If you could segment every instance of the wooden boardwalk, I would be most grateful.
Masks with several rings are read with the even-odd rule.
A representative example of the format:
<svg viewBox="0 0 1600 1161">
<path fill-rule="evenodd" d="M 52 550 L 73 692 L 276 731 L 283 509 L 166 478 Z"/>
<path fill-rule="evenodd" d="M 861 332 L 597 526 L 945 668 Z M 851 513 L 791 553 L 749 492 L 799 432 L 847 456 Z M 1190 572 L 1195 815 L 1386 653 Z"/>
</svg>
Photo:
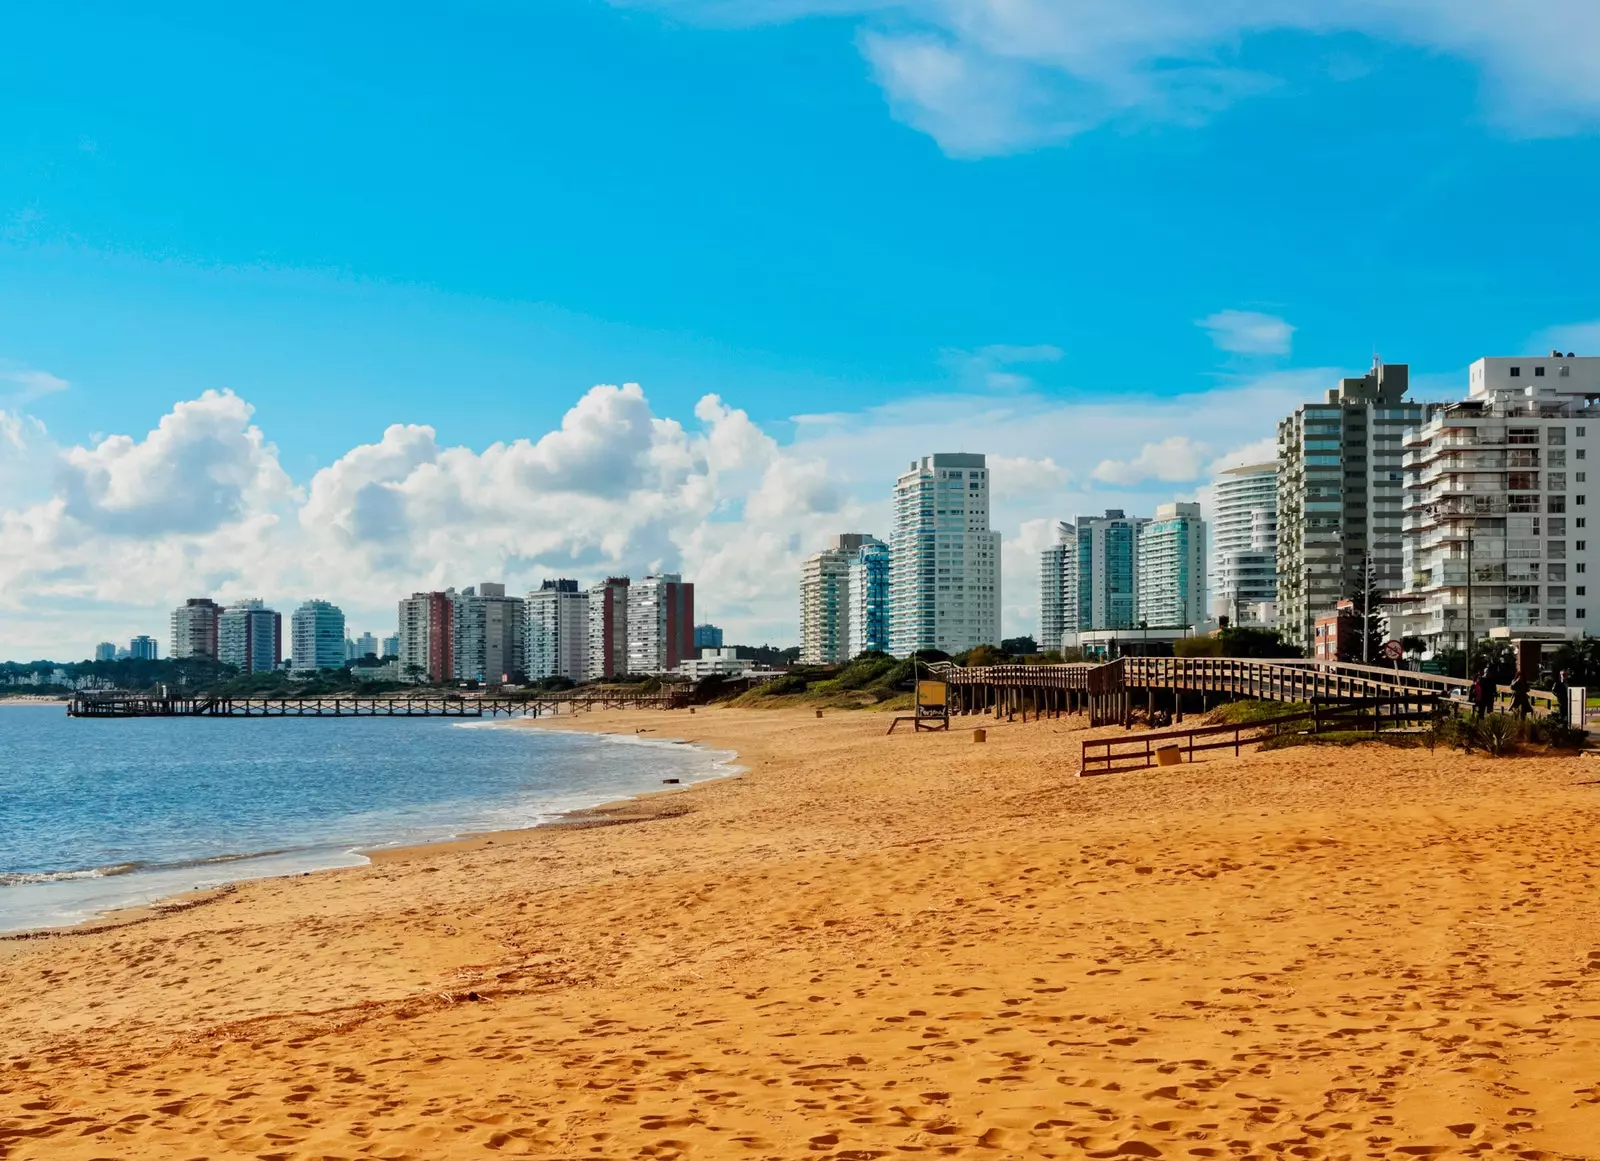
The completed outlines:
<svg viewBox="0 0 1600 1161">
<path fill-rule="evenodd" d="M 1140 701 L 1146 710 L 1171 709 L 1177 722 L 1183 720 L 1185 694 L 1197 694 L 1203 708 L 1213 701 L 1243 698 L 1289 702 L 1406 698 L 1450 700 L 1465 698 L 1471 683 L 1463 679 L 1365 665 L 1293 659 L 1271 660 L 1228 658 L 1125 657 L 1106 664 L 1006 665 L 966 668 L 946 662 L 931 667 L 950 686 L 952 713 L 972 714 L 1055 716 L 1064 713 L 1088 713 L 1092 726 L 1129 722 Z M 1541 710 L 1554 709 L 1554 695 L 1535 690 L 1530 696 Z M 1502 687 L 1502 701 L 1510 694 Z"/>
<path fill-rule="evenodd" d="M 112 693 L 76 693 L 68 703 L 68 716 L 94 718 L 164 717 L 333 717 L 445 717 L 478 718 L 502 715 L 536 717 L 601 709 L 680 708 L 688 704 L 686 692 L 637 693 L 628 691 L 572 691 L 560 693 L 481 696 L 430 695 L 407 697 L 383 697 L 346 695 L 299 698 L 259 697 L 154 696 Z"/>
</svg>

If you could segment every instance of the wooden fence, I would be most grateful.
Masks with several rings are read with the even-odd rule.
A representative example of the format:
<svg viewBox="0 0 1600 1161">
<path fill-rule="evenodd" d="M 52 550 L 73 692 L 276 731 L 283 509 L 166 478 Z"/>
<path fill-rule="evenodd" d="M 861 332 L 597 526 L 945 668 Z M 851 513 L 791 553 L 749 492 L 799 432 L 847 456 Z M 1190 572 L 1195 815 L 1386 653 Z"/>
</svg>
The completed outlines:
<svg viewBox="0 0 1600 1161">
<path fill-rule="evenodd" d="M 1441 712 L 1439 697 L 1428 694 L 1408 694 L 1396 696 L 1355 699 L 1312 697 L 1310 708 L 1249 721 L 1083 741 L 1079 775 L 1084 777 L 1154 766 L 1162 749 L 1174 748 L 1192 764 L 1196 753 L 1230 747 L 1237 756 L 1244 746 L 1281 733 L 1286 726 L 1310 725 L 1309 733 L 1370 729 L 1375 736 L 1384 730 L 1433 721 Z"/>
</svg>

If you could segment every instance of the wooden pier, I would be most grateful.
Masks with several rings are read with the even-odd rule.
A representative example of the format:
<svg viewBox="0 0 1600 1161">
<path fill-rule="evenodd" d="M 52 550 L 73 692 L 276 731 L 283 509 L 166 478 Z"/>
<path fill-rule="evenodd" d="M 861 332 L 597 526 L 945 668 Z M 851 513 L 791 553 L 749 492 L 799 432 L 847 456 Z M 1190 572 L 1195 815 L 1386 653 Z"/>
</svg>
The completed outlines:
<svg viewBox="0 0 1600 1161">
<path fill-rule="evenodd" d="M 155 696 L 119 693 L 77 693 L 68 702 L 68 716 L 92 718 L 174 717 L 236 718 L 257 717 L 396 718 L 419 717 L 537 717 L 609 709 L 676 709 L 689 705 L 687 691 L 672 690 L 653 693 L 608 690 L 473 696 L 430 695 L 386 697 L 346 695 L 299 698 L 269 697 L 217 697 L 186 695 Z"/>
</svg>

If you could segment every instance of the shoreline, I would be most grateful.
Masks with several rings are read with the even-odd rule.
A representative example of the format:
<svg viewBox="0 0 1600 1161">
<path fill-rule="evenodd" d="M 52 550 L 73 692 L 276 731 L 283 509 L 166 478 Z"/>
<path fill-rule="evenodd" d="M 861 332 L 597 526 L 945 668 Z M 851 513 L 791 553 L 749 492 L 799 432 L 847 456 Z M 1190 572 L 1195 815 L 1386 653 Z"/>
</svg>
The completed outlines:
<svg viewBox="0 0 1600 1161">
<path fill-rule="evenodd" d="M 274 859 L 333 857 L 362 860 L 299 866 L 179 888 L 135 902 L 96 909 L 69 923 L 0 929 L 0 942 L 98 933 L 202 905 L 245 884 L 360 871 L 376 865 L 401 863 L 441 850 L 460 851 L 525 842 L 530 835 L 554 829 L 586 829 L 673 816 L 668 808 L 632 809 L 640 803 L 742 775 L 737 754 L 678 739 L 642 738 L 634 733 L 571 726 L 550 730 L 548 719 L 514 721 L 476 724 L 480 728 L 544 730 L 551 733 L 574 732 L 626 742 L 681 745 L 713 758 L 707 770 L 727 770 L 666 788 L 657 788 L 562 811 L 527 826 L 504 829 L 466 831 L 434 840 L 393 845 L 332 845 L 325 848 L 285 848 L 252 854 L 232 854 L 181 864 L 151 866 L 116 874 L 100 874 L 101 869 L 51 873 L 63 878 L 0 886 L 0 890 L 46 888 L 58 883 L 99 883 L 126 878 L 131 888 L 144 875 L 182 872 L 188 868 L 236 863 L 242 868 Z"/>
</svg>

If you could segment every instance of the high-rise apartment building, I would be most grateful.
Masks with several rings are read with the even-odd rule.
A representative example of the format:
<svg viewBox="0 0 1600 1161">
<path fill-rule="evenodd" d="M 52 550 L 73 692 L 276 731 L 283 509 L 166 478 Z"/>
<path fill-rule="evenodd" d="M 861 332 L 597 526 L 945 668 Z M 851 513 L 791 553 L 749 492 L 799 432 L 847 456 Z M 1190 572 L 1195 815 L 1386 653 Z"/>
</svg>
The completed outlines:
<svg viewBox="0 0 1600 1161">
<path fill-rule="evenodd" d="M 1590 402 L 1600 397 L 1600 358 L 1581 358 L 1552 351 L 1548 357 L 1482 358 L 1470 367 L 1467 399 L 1436 408 L 1426 422 L 1407 433 L 1405 548 L 1406 599 L 1391 610 L 1390 635 L 1422 637 L 1429 653 L 1467 649 L 1469 638 L 1474 642 L 1496 628 L 1510 628 L 1512 636 L 1557 640 L 1600 634 L 1600 600 L 1590 601 L 1588 564 L 1600 564 L 1600 541 L 1589 540 L 1587 490 L 1588 450 L 1600 446 L 1600 411 Z"/>
<path fill-rule="evenodd" d="M 324 600 L 314 599 L 304 602 L 291 617 L 291 668 L 301 672 L 342 668 L 345 663 L 344 643 L 346 638 L 344 613 L 338 607 Z"/>
<path fill-rule="evenodd" d="M 103 642 L 96 645 L 94 651 L 94 661 L 111 661 L 117 658 L 118 649 L 115 643 Z"/>
<path fill-rule="evenodd" d="M 983 454 L 938 453 L 913 462 L 895 484 L 890 552 L 890 652 L 901 657 L 924 649 L 955 653 L 1000 640 L 1000 534 L 990 529 L 990 477 Z"/>
<path fill-rule="evenodd" d="M 392 635 L 382 638 L 380 660 L 386 660 L 399 657 L 399 635 Z"/>
<path fill-rule="evenodd" d="M 282 638 L 281 615 L 265 606 L 261 600 L 251 598 L 229 605 L 218 617 L 219 660 L 246 673 L 267 672 L 277 668 L 282 656 Z"/>
<path fill-rule="evenodd" d="M 158 660 L 158 644 L 155 639 L 145 635 L 138 635 L 131 639 L 128 649 L 128 654 L 131 659 L 138 660 Z"/>
<path fill-rule="evenodd" d="M 504 584 L 486 582 L 464 589 L 453 601 L 453 648 L 454 676 L 460 679 L 496 683 L 513 679 L 525 673 L 525 612 L 522 598 L 506 596 Z"/>
<path fill-rule="evenodd" d="M 453 600 L 456 594 L 451 590 L 430 592 L 418 592 L 398 603 L 398 626 L 396 655 L 402 680 L 437 684 L 452 680 L 455 672 L 453 653 Z"/>
<path fill-rule="evenodd" d="M 694 642 L 696 650 L 707 649 L 719 649 L 723 647 L 724 634 L 721 628 L 713 624 L 705 623 L 694 627 Z"/>
<path fill-rule="evenodd" d="M 171 614 L 171 645 L 170 656 L 174 659 L 199 658 L 216 659 L 218 654 L 218 619 L 222 609 L 210 598 L 191 598 Z"/>
<path fill-rule="evenodd" d="M 1048 651 L 1076 646 L 1077 622 L 1077 529 L 1072 522 L 1057 522 L 1056 542 L 1041 553 L 1039 631 L 1037 644 L 1041 650 Z"/>
<path fill-rule="evenodd" d="M 1153 628 L 1199 627 L 1205 618 L 1207 538 L 1199 504 L 1178 502 L 1158 506 L 1152 519 L 1141 524 L 1138 535 L 1137 562 L 1137 618 Z"/>
<path fill-rule="evenodd" d="M 1267 463 L 1234 467 L 1217 473 L 1213 482 L 1212 552 L 1210 573 L 1211 597 L 1210 611 L 1213 617 L 1228 617 L 1233 624 L 1273 628 L 1277 623 L 1277 464 Z"/>
<path fill-rule="evenodd" d="M 852 659 L 866 652 L 888 652 L 890 637 L 890 551 L 888 545 L 868 536 L 850 558 L 848 585 L 849 608 L 847 656 Z"/>
<path fill-rule="evenodd" d="M 627 602 L 627 671 L 631 674 L 658 674 L 674 670 L 682 661 L 698 656 L 693 645 L 694 585 L 683 581 L 679 574 L 648 575 L 630 586 Z"/>
<path fill-rule="evenodd" d="M 1078 632 L 1135 628 L 1140 620 L 1138 601 L 1139 532 L 1147 519 L 1127 516 L 1122 509 L 1108 509 L 1102 517 L 1079 516 L 1075 524 L 1076 628 Z"/>
<path fill-rule="evenodd" d="M 376 636 L 370 632 L 365 632 L 354 640 L 354 659 L 358 660 L 370 656 L 377 658 L 379 654 L 379 642 Z"/>
<path fill-rule="evenodd" d="M 1362 378 L 1346 378 L 1327 393 L 1326 403 L 1304 405 L 1278 424 L 1277 567 L 1279 627 L 1289 642 L 1309 648 L 1314 620 L 1360 584 L 1369 558 L 1377 587 L 1391 592 L 1403 588 L 1402 508 L 1405 498 L 1401 444 L 1408 429 L 1424 422 L 1437 406 L 1407 401 L 1408 367 L 1374 360 L 1373 368 Z"/>
<path fill-rule="evenodd" d="M 589 594 L 579 591 L 577 580 L 551 579 L 543 581 L 540 589 L 529 592 L 526 602 L 527 674 L 531 681 L 561 676 L 576 683 L 586 680 L 589 649 Z"/>
<path fill-rule="evenodd" d="M 801 601 L 801 662 L 809 664 L 834 664 L 850 660 L 855 654 L 851 648 L 851 615 L 853 611 L 851 584 L 852 567 L 864 547 L 870 544 L 882 548 L 881 542 L 866 534 L 846 533 L 837 535 L 832 546 L 807 558 L 802 567 L 800 591 Z"/>
<path fill-rule="evenodd" d="M 588 658 L 586 673 L 589 681 L 625 675 L 628 671 L 628 609 L 630 582 L 629 577 L 610 577 L 588 589 Z"/>
</svg>

